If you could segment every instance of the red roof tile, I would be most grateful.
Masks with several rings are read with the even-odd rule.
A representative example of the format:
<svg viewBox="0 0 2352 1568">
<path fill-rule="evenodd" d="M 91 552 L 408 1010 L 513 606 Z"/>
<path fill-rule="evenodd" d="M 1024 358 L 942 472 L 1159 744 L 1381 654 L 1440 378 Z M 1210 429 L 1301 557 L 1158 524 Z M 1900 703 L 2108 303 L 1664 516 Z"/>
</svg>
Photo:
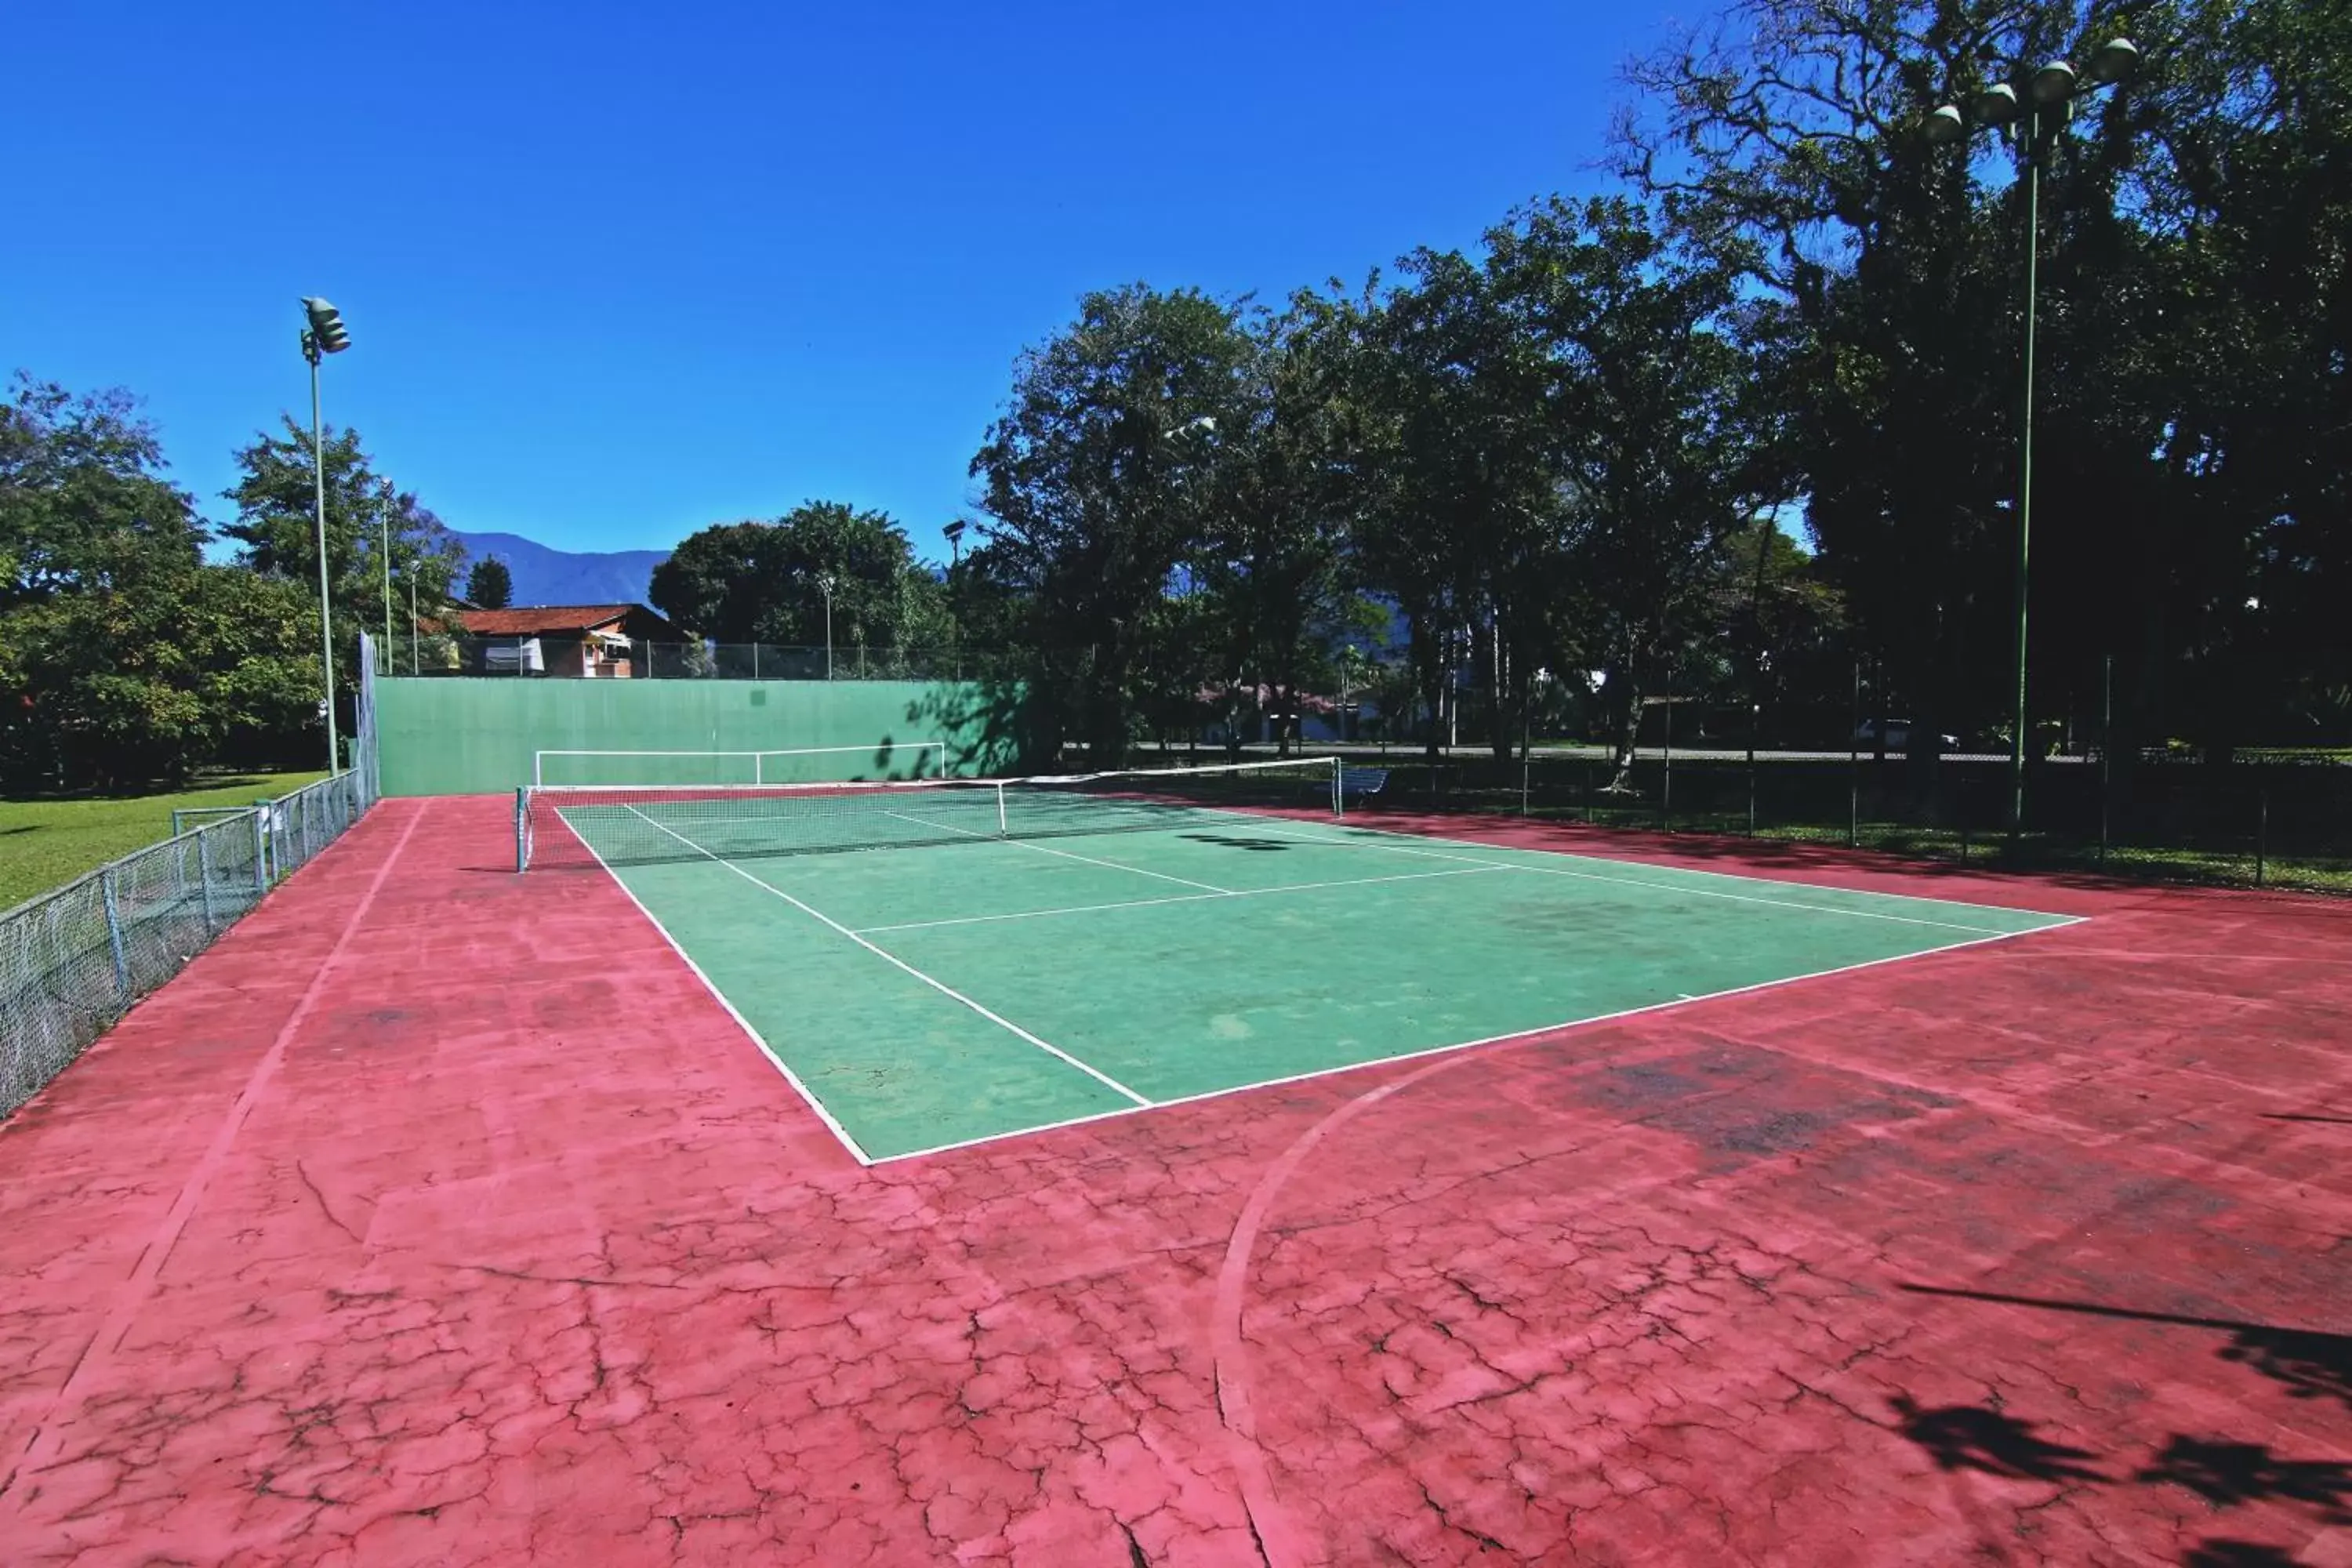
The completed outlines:
<svg viewBox="0 0 2352 1568">
<path fill-rule="evenodd" d="M 557 633 L 581 633 L 621 620 L 637 607 L 631 604 L 575 606 L 528 606 L 497 610 L 466 609 L 457 613 L 467 632 L 478 636 L 526 636 Z"/>
</svg>

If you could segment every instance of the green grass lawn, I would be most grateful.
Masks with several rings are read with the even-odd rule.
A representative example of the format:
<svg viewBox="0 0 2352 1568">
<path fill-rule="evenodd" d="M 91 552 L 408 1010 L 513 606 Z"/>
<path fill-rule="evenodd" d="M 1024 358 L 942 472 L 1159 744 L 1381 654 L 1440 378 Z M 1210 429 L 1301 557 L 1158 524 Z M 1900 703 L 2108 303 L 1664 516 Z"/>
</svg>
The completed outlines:
<svg viewBox="0 0 2352 1568">
<path fill-rule="evenodd" d="M 215 776 L 188 790 L 127 796 L 0 801 L 0 910 L 62 884 L 103 863 L 168 837 L 174 807 L 249 805 L 258 798 L 281 796 L 325 776 L 320 771 Z"/>
</svg>

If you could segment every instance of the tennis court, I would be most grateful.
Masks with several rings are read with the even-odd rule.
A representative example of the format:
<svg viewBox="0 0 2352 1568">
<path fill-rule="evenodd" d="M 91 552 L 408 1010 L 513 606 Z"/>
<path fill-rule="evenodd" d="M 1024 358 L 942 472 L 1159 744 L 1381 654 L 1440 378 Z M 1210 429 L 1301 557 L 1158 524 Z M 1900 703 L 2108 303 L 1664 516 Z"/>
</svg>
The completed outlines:
<svg viewBox="0 0 2352 1568">
<path fill-rule="evenodd" d="M 990 782 L 803 790 L 554 790 L 526 800 L 520 816 L 537 863 L 612 874 L 860 1161 L 886 1161 L 2037 932 L 2074 917 L 1447 840 L 1370 828 L 1322 807 L 1335 764 L 1320 760 L 1003 785 Z"/>
</svg>

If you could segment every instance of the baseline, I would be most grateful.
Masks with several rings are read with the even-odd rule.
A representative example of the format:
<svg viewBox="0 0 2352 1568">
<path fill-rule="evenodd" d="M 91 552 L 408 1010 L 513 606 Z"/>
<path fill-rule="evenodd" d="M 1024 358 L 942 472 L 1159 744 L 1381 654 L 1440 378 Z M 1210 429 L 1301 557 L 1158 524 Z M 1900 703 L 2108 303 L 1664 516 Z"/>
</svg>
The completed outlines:
<svg viewBox="0 0 2352 1568">
<path fill-rule="evenodd" d="M 568 822 L 564 823 L 601 868 L 712 996 L 860 1165 L 870 1166 L 877 1163 L 792 1068 L 782 1057 L 748 1019 L 649 908 L 604 858 L 587 837 Z"/>
<path fill-rule="evenodd" d="M 1534 1042 L 1547 1036 L 1718 1000 L 1747 995 L 1860 971 L 1949 954 L 2036 933 L 2030 930 L 1990 933 L 1914 952 L 1893 954 L 1727 988 L 1559 1021 L 1478 1038 L 1440 1044 L 1173 1097 L 1144 1106 L 1111 1110 L 905 1152 L 876 1163 L 886 1163 L 968 1149 L 1138 1114 L 1144 1110 L 1161 1110 L 1378 1068 L 1485 1048 L 1507 1047 Z"/>
<path fill-rule="evenodd" d="M 1385 841 L 1391 838 L 1423 838 L 1427 842 L 1475 846 L 1477 841 L 1414 835 L 1390 829 L 1352 828 L 1359 837 L 1344 838 L 1318 835 L 1288 835 L 1297 841 L 1343 846 L 1350 845 L 1421 857 L 1636 888 L 1660 893 L 1676 893 L 1819 913 L 1841 915 L 1990 935 L 2013 935 L 2028 933 L 1838 905 L 1730 892 L 1727 890 L 1523 862 L 1493 860 Z M 1873 897 L 1903 899 L 2024 916 L 2052 922 L 2046 929 L 2083 922 L 2087 917 L 2052 914 L 2045 911 L 1875 893 L 1862 889 L 1830 889 L 1822 890 Z M 1692 874 L 1790 888 L 1813 886 L 1772 879 L 1738 877 L 1728 873 L 1699 872 Z M 1565 855 L 1549 850 L 1518 851 L 1566 858 L 1591 858 L 1604 865 L 1630 865 L 1634 863 Z"/>
</svg>

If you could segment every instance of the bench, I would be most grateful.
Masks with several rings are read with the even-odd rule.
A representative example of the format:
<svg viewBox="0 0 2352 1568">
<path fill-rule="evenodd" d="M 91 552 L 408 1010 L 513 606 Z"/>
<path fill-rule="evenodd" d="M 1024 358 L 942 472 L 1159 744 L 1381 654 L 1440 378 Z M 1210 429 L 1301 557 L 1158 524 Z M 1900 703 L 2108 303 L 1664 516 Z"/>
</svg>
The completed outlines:
<svg viewBox="0 0 2352 1568">
<path fill-rule="evenodd" d="M 1360 804 L 1380 794 L 1388 781 L 1390 770 L 1377 767 L 1354 767 L 1343 765 L 1339 771 L 1339 788 L 1342 806 L 1351 798 Z"/>
</svg>

